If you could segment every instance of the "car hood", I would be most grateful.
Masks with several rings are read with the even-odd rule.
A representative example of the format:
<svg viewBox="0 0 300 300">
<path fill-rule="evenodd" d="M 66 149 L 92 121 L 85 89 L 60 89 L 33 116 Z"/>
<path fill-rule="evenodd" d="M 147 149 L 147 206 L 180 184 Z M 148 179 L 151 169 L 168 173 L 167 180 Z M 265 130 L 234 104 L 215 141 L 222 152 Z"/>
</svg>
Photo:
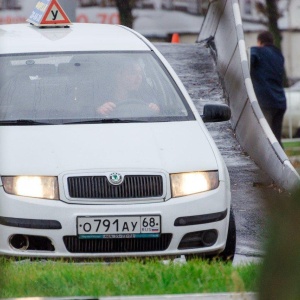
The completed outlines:
<svg viewBox="0 0 300 300">
<path fill-rule="evenodd" d="M 214 170 L 218 169 L 216 158 L 206 135 L 205 131 L 197 121 L 190 121 L 186 122 L 154 123 L 91 124 L 28 126 L 0 126 L 1 148 L 1 175 L 57 175 L 61 173 L 83 170 L 87 171 L 124 170 L 154 170 L 163 170 L 170 173 L 198 170 Z"/>
</svg>

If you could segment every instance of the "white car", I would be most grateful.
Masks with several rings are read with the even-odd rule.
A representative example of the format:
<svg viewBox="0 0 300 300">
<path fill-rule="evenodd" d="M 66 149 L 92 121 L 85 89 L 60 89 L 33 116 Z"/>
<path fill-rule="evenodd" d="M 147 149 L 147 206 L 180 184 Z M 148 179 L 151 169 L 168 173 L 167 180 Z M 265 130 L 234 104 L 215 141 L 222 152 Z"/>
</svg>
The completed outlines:
<svg viewBox="0 0 300 300">
<path fill-rule="evenodd" d="M 23 257 L 110 258 L 117 257 L 197 255 L 228 257 L 233 258 L 235 247 L 235 224 L 231 206 L 230 180 L 226 166 L 213 140 L 207 130 L 204 122 L 224 121 L 230 119 L 230 109 L 225 105 L 205 105 L 203 117 L 199 115 L 182 83 L 159 51 L 144 37 L 128 28 L 116 25 L 86 24 L 75 24 L 68 27 L 42 28 L 28 24 L 0 25 L 0 134 L 1 144 L 0 167 L 0 255 Z"/>
</svg>

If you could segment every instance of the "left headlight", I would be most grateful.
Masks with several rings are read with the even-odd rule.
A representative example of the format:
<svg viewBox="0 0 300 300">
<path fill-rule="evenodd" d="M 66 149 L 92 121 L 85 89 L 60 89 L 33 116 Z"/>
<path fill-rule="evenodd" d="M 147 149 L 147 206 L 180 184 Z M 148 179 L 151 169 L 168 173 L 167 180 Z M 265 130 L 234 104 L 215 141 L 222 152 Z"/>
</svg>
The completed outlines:
<svg viewBox="0 0 300 300">
<path fill-rule="evenodd" d="M 21 196 L 57 200 L 59 199 L 58 186 L 58 182 L 57 177 L 45 176 L 5 176 L 1 177 L 4 189 L 6 193 Z"/>
<path fill-rule="evenodd" d="M 171 179 L 171 183 L 172 197 L 179 197 L 216 189 L 219 185 L 219 178 L 218 171 L 212 171 L 202 172 L 198 172 L 180 173 L 172 174 L 170 175 Z"/>
</svg>

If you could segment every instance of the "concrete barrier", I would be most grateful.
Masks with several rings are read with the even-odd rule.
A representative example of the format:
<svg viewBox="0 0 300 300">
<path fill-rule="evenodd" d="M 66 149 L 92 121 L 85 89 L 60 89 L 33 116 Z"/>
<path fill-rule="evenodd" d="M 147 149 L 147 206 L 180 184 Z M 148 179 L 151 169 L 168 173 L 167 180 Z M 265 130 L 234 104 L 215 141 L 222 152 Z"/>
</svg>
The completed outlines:
<svg viewBox="0 0 300 300">
<path fill-rule="evenodd" d="M 197 42 L 208 40 L 214 55 L 217 67 L 225 92 L 225 96 L 232 111 L 231 123 L 237 139 L 242 147 L 262 170 L 264 170 L 274 181 L 279 186 L 289 191 L 293 190 L 296 186 L 300 184 L 300 176 L 290 162 L 288 158 L 275 137 L 262 113 L 257 100 L 250 77 L 250 72 L 239 5 L 238 0 L 216 0 L 210 2 L 208 11 L 203 23 L 198 37 Z"/>
</svg>

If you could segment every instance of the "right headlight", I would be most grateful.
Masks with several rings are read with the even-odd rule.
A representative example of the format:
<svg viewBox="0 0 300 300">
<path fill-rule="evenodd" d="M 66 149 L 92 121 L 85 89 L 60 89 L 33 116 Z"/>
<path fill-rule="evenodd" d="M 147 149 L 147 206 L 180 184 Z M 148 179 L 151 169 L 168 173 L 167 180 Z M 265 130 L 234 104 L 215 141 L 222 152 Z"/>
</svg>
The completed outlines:
<svg viewBox="0 0 300 300">
<path fill-rule="evenodd" d="M 3 185 L 4 190 L 6 193 L 20 196 L 24 196 L 38 198 L 57 200 L 59 199 L 58 190 L 58 184 L 57 177 L 47 176 L 4 176 L 1 177 Z"/>
<path fill-rule="evenodd" d="M 171 181 L 171 189 L 173 198 L 178 197 L 199 193 L 215 189 L 219 186 L 219 178 L 218 171 L 210 171 L 202 172 L 198 172 L 178 173 L 170 175 Z"/>
</svg>

